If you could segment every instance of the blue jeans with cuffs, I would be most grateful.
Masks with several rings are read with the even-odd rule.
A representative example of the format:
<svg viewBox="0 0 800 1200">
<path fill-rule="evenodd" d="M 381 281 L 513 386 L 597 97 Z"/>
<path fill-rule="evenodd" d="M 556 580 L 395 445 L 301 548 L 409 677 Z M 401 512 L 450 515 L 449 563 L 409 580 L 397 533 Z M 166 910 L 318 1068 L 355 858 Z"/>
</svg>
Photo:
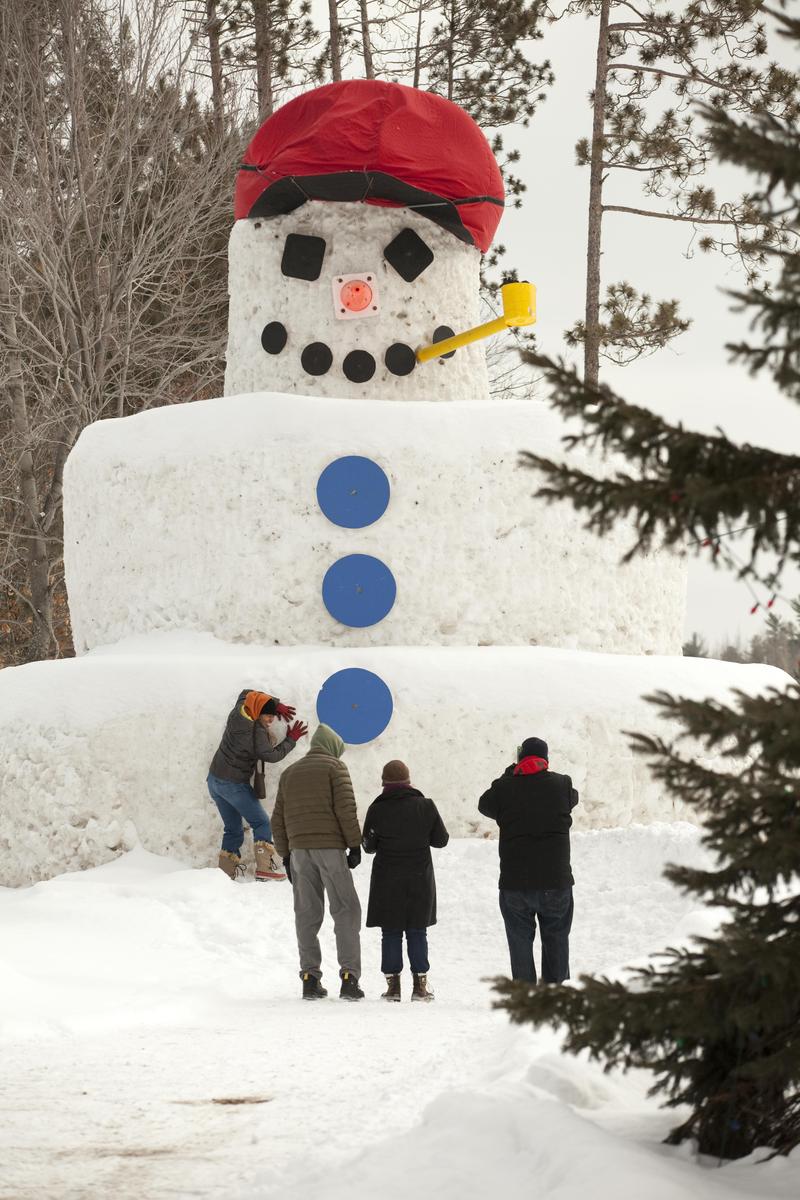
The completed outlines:
<svg viewBox="0 0 800 1200">
<path fill-rule="evenodd" d="M 252 828 L 254 841 L 264 841 L 272 843 L 272 831 L 269 817 L 250 784 L 224 780 L 209 773 L 207 780 L 208 790 L 218 809 L 223 822 L 222 849 L 239 855 L 244 839 L 243 820 Z"/>
</svg>

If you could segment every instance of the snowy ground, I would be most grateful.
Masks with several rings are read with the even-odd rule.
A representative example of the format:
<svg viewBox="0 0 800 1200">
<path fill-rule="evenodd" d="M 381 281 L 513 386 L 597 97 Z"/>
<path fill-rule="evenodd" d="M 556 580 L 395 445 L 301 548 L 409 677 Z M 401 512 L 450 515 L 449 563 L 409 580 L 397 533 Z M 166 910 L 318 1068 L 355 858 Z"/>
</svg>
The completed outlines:
<svg viewBox="0 0 800 1200">
<path fill-rule="evenodd" d="M 597 1066 L 560 1054 L 556 1034 L 514 1028 L 491 1005 L 484 977 L 506 970 L 505 944 L 496 903 L 496 843 L 462 839 L 437 855 L 441 921 L 430 937 L 435 1004 L 388 1006 L 379 1000 L 378 934 L 364 933 L 364 1003 L 299 1001 L 289 884 L 230 884 L 218 870 L 192 870 L 139 849 L 99 869 L 60 877 L 24 890 L 0 890 L 0 1026 L 3 1038 L 0 1083 L 0 1200 L 164 1200 L 177 1197 L 393 1200 L 424 1194 L 443 1200 L 484 1200 L 489 1192 L 510 1200 L 776 1200 L 800 1194 L 800 1155 L 757 1166 L 749 1160 L 721 1167 L 659 1143 L 675 1117 L 645 1099 L 646 1078 L 603 1074 Z M 575 834 L 576 914 L 573 969 L 612 969 L 709 921 L 659 877 L 663 861 L 695 859 L 700 852 L 694 827 L 680 823 Z M 335 963 L 328 929 L 325 944 L 328 984 L 335 990 Z M 356 877 L 364 900 L 369 867 L 362 865 Z"/>
</svg>

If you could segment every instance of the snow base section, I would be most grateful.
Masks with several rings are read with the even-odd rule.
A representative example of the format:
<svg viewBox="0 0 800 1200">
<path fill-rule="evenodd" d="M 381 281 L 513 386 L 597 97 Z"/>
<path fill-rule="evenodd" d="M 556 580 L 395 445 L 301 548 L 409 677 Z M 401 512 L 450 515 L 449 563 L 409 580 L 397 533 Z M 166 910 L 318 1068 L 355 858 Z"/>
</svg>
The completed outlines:
<svg viewBox="0 0 800 1200">
<path fill-rule="evenodd" d="M 541 477 L 518 464 L 523 447 L 560 461 L 564 426 L 539 402 L 433 404 L 327 400 L 262 393 L 167 407 L 117 421 L 98 421 L 83 432 L 67 463 L 65 475 L 65 565 L 74 639 L 78 653 L 134 635 L 186 630 L 233 642 L 311 646 L 530 645 L 633 654 L 678 654 L 681 645 L 686 572 L 685 562 L 667 553 L 642 556 L 624 567 L 619 563 L 636 536 L 624 523 L 602 539 L 586 531 L 570 504 L 546 505 L 531 498 Z M 322 599 L 322 581 L 331 566 L 352 554 L 374 556 L 390 568 L 397 585 L 397 598 L 387 617 L 366 628 L 349 628 L 330 615 Z M 348 530 L 329 521 L 316 501 L 319 476 L 336 458 L 366 456 L 386 472 L 391 490 L 387 511 L 368 527 Z M 573 452 L 572 466 L 601 471 L 602 464 Z"/>
<path fill-rule="evenodd" d="M 205 776 L 231 704 L 242 687 L 257 687 L 279 695 L 314 725 L 316 695 L 329 675 L 346 667 L 362 667 L 383 677 L 394 695 L 394 715 L 385 733 L 372 744 L 348 747 L 346 761 L 353 777 L 361 815 L 379 790 L 382 764 L 398 757 L 409 763 L 414 783 L 435 799 L 453 836 L 490 835 L 495 828 L 477 814 L 477 797 L 510 763 L 521 738 L 534 735 L 548 739 L 553 769 L 570 774 L 581 793 L 575 828 L 598 828 L 692 817 L 651 778 L 643 759 L 631 753 L 623 730 L 670 732 L 642 695 L 659 688 L 694 697 L 726 697 L 732 687 L 751 692 L 783 686 L 789 678 L 777 669 L 679 658 L 611 656 L 533 648 L 430 648 L 335 649 L 234 647 L 207 636 L 174 635 L 135 639 L 76 660 L 32 664 L 0 672 L 0 884 L 18 886 L 108 861 L 136 844 L 204 866 L 216 861 L 222 825 L 206 790 Z M 268 810 L 274 800 L 279 768 L 268 768 Z"/>
</svg>

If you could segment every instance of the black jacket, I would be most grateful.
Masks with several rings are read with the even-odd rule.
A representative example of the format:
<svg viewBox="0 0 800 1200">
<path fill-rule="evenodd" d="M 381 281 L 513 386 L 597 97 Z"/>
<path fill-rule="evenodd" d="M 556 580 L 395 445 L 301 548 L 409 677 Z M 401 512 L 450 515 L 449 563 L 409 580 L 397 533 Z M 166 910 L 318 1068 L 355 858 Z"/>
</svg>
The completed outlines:
<svg viewBox="0 0 800 1200">
<path fill-rule="evenodd" d="M 449 836 L 434 802 L 411 786 L 385 792 L 370 805 L 364 823 L 363 846 L 367 853 L 376 853 L 372 871 L 366 924 L 392 930 L 423 929 L 436 923 L 436 889 L 430 847 L 442 848 L 448 843 Z"/>
<path fill-rule="evenodd" d="M 558 774 L 549 770 L 527 775 L 514 775 L 512 765 L 480 798 L 478 807 L 482 814 L 495 820 L 499 825 L 500 888 L 513 890 L 566 888 L 574 883 L 571 870 L 569 829 L 572 823 L 571 810 L 578 802 L 578 795 L 569 776 Z"/>
<path fill-rule="evenodd" d="M 294 749 L 296 744 L 292 739 L 286 738 L 274 747 L 270 741 L 265 728 L 259 721 L 253 721 L 242 713 L 242 706 L 248 690 L 244 690 L 239 696 L 235 705 L 228 717 L 222 739 L 209 768 L 211 774 L 220 779 L 236 782 L 249 782 L 257 760 L 279 762 Z"/>
</svg>

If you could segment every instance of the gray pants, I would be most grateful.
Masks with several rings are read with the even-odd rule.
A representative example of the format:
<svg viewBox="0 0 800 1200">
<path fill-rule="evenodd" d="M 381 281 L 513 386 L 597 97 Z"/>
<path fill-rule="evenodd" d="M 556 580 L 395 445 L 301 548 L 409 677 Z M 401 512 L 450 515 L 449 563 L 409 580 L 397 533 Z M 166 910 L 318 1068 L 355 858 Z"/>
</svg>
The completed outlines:
<svg viewBox="0 0 800 1200">
<path fill-rule="evenodd" d="M 300 975 L 307 972 L 321 978 L 321 951 L 318 935 L 324 916 L 326 892 L 335 933 L 340 973 L 350 972 L 359 979 L 361 972 L 360 933 L 361 909 L 344 850 L 328 848 L 312 850 L 292 850 L 290 863 L 292 878 L 296 931 L 300 962 Z"/>
</svg>

